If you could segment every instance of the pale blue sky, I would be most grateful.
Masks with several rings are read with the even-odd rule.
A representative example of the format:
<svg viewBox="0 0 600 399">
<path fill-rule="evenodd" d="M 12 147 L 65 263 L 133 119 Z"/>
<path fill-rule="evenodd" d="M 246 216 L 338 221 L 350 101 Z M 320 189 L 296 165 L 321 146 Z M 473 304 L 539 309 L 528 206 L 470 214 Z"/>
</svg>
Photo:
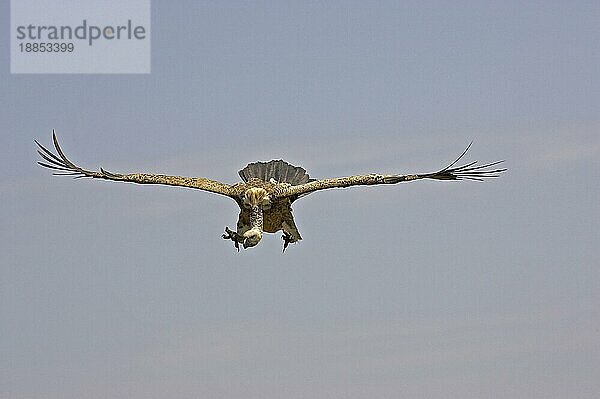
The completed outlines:
<svg viewBox="0 0 600 399">
<path fill-rule="evenodd" d="M 600 396 L 600 273 L 598 267 L 600 168 L 600 5 L 596 2 L 336 2 L 152 2 L 152 73 L 148 75 L 10 75 L 6 56 L 0 64 L 0 116 L 3 134 L 0 257 L 0 398 L 362 398 L 366 397 L 481 398 L 596 398 Z M 246 162 L 282 158 L 305 167 L 314 178 L 366 172 L 422 172 L 442 167 L 474 139 L 470 160 L 506 159 L 509 170 L 501 179 L 480 183 L 418 182 L 390 187 L 333 190 L 312 195 L 295 204 L 295 218 L 304 240 L 282 255 L 280 235 L 267 235 L 259 247 L 240 253 L 219 237 L 225 225 L 234 226 L 238 208 L 233 201 L 197 191 L 53 177 L 37 165 L 33 138 L 47 145 L 54 127 L 71 159 L 89 168 L 205 176 L 233 183 Z M 5 32 L 0 51 L 8 55 L 8 5 L 1 3 L 0 20 Z"/>
</svg>

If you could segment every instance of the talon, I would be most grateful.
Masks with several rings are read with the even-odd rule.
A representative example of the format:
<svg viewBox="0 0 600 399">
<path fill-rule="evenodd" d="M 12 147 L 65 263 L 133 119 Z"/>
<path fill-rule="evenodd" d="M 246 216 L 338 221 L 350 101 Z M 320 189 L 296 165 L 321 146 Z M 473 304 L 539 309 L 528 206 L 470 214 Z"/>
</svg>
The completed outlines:
<svg viewBox="0 0 600 399">
<path fill-rule="evenodd" d="M 284 232 L 282 236 L 282 238 L 284 242 L 282 253 L 285 253 L 285 251 L 288 246 L 293 240 L 293 239 L 289 233 L 285 232 Z"/>
<path fill-rule="evenodd" d="M 238 252 L 240 251 L 238 239 L 237 241 L 237 232 L 235 232 L 231 230 L 227 227 L 225 227 L 225 234 L 222 234 L 222 238 L 228 240 L 232 240 L 234 243 L 234 245 Z"/>
</svg>

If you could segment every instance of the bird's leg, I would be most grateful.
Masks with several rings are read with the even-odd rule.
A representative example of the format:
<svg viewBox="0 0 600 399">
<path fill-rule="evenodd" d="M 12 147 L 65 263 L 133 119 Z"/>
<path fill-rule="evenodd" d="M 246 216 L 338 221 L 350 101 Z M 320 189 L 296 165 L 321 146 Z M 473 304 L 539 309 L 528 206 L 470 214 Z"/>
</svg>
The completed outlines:
<svg viewBox="0 0 600 399">
<path fill-rule="evenodd" d="M 284 230 L 283 233 L 282 238 L 284 242 L 283 248 L 282 252 L 284 253 L 289 244 L 292 243 L 296 242 L 296 241 L 292 236 L 291 234 Z"/>
<path fill-rule="evenodd" d="M 282 224 L 282 231 L 283 233 L 282 238 L 284 242 L 283 249 L 283 253 L 290 243 L 295 243 L 302 239 L 294 222 L 293 217 L 290 210 L 286 216 Z"/>
<path fill-rule="evenodd" d="M 240 250 L 239 246 L 239 242 L 243 241 L 243 237 L 239 236 L 237 232 L 230 230 L 228 226 L 226 226 L 225 229 L 225 234 L 222 235 L 222 238 L 228 240 L 232 240 L 234 243 L 235 248 L 239 251 Z"/>
</svg>

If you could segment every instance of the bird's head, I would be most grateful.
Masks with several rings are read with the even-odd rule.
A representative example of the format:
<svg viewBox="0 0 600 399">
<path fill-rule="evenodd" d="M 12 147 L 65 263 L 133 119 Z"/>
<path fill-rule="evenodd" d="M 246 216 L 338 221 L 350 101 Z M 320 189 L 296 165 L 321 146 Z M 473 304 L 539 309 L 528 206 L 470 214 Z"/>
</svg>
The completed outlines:
<svg viewBox="0 0 600 399">
<path fill-rule="evenodd" d="M 244 249 L 255 246 L 259 243 L 262 238 L 262 233 L 259 229 L 255 228 L 252 228 L 244 233 L 243 235 L 244 239 L 243 244 Z"/>
</svg>

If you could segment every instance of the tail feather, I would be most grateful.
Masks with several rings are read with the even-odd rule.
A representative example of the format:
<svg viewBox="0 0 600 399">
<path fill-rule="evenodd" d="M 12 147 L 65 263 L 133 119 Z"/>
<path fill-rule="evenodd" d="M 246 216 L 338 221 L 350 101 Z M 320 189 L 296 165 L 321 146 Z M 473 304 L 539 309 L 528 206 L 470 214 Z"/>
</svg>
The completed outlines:
<svg viewBox="0 0 600 399">
<path fill-rule="evenodd" d="M 267 162 L 257 162 L 249 164 L 243 169 L 238 172 L 244 182 L 248 182 L 251 178 L 257 178 L 263 181 L 269 181 L 273 179 L 279 183 L 288 183 L 292 185 L 297 185 L 306 183 L 313 180 L 310 178 L 305 169 L 290 164 L 282 160 L 274 160 Z"/>
</svg>

